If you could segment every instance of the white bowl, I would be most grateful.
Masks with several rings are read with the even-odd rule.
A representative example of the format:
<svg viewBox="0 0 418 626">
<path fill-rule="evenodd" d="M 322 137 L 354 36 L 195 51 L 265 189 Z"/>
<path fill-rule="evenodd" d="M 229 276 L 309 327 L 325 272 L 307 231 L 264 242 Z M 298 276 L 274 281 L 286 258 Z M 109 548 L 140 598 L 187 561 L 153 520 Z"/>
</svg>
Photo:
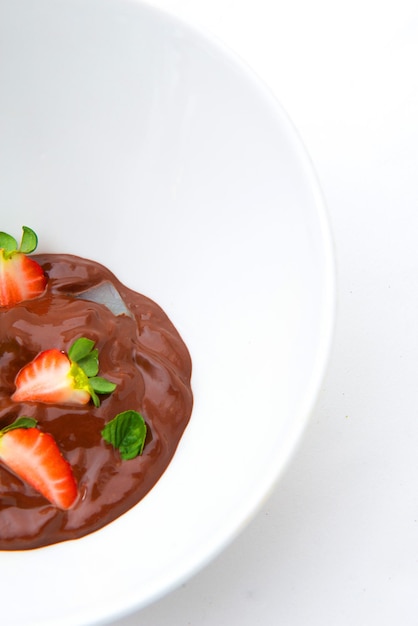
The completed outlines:
<svg viewBox="0 0 418 626">
<path fill-rule="evenodd" d="M 0 185 L 1 229 L 18 237 L 23 224 L 33 227 L 39 235 L 41 252 L 68 252 L 98 260 L 112 269 L 122 281 L 160 303 L 179 330 L 192 353 L 195 405 L 192 418 L 171 465 L 158 484 L 139 505 L 107 527 L 82 539 L 32 551 L 1 553 L 2 622 L 8 626 L 90 624 L 113 619 L 156 599 L 192 575 L 225 546 L 249 520 L 278 479 L 305 426 L 319 388 L 329 352 L 334 318 L 335 289 L 332 245 L 322 199 L 308 159 L 295 132 L 279 105 L 256 77 L 222 46 L 173 18 L 140 3 L 111 0 L 19 0 L 0 3 L 0 138 Z"/>
</svg>

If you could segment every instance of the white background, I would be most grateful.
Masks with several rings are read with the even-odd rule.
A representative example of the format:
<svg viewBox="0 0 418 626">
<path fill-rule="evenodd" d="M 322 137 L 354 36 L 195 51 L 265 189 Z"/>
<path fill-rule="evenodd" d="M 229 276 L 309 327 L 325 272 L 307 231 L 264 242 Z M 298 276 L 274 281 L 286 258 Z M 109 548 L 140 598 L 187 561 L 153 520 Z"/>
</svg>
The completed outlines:
<svg viewBox="0 0 418 626">
<path fill-rule="evenodd" d="M 325 195 L 335 239 L 338 274 L 338 315 L 333 353 L 318 401 L 307 429 L 293 459 L 268 500 L 240 536 L 208 566 L 180 588 L 140 612 L 113 623 L 117 626 L 256 626 L 394 626 L 418 625 L 418 106 L 418 6 L 415 0 L 352 0 L 348 2 L 321 0 L 155 0 L 148 3 L 163 8 L 212 34 L 237 53 L 267 83 L 294 122 L 311 157 Z"/>
</svg>

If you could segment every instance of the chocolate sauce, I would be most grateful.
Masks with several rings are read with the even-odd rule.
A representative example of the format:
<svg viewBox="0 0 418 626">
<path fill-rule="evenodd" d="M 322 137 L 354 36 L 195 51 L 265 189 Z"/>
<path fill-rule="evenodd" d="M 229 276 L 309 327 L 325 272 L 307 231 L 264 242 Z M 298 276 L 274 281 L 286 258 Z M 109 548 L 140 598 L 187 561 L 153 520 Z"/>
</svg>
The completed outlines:
<svg viewBox="0 0 418 626">
<path fill-rule="evenodd" d="M 84 536 L 104 526 L 138 503 L 155 484 L 168 466 L 191 415 L 193 399 L 190 385 L 191 362 L 188 350 L 171 322 L 161 308 L 150 299 L 127 288 L 108 270 L 96 262 L 69 255 L 33 255 L 48 276 L 47 290 L 41 297 L 0 310 L 0 429 L 11 423 L 20 415 L 38 419 L 38 427 L 52 434 L 65 457 L 72 466 L 79 488 L 79 498 L 70 510 L 62 511 L 50 504 L 31 487 L 0 464 L 0 550 L 30 549 Z M 100 396 L 101 404 L 97 409 L 92 403 L 82 406 L 17 403 L 10 400 L 17 372 L 43 350 L 55 348 L 68 352 L 70 346 L 78 337 L 87 337 L 95 341 L 99 353 L 100 375 L 117 384 L 116 390 L 108 396 Z M 128 409 L 137 410 L 144 417 L 148 431 L 143 454 L 129 461 L 121 460 L 119 452 L 103 440 L 101 432 L 105 424 L 119 413 Z M 127 309 L 117 316 L 104 304 L 88 300 L 91 289 L 109 283 L 118 291 Z"/>
</svg>

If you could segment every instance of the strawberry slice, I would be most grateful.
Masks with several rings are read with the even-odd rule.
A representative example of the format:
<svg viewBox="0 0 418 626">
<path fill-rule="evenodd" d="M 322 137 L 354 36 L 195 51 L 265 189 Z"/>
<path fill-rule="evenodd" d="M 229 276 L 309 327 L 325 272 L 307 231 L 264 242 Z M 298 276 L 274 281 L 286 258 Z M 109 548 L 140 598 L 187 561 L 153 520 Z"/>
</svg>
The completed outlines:
<svg viewBox="0 0 418 626">
<path fill-rule="evenodd" d="M 19 371 L 15 380 L 16 389 L 11 398 L 14 402 L 32 402 L 78 404 L 82 405 L 87 404 L 91 398 L 96 406 L 100 406 L 100 401 L 97 394 L 111 393 L 116 388 L 115 384 L 96 375 L 98 371 L 98 351 L 93 349 L 94 343 L 91 339 L 81 338 L 74 342 L 69 351 L 69 355 L 57 349 L 51 349 L 43 351 Z"/>
<path fill-rule="evenodd" d="M 85 404 L 89 402 L 91 396 L 88 390 L 89 385 L 87 376 L 81 371 L 76 371 L 77 366 L 73 367 L 71 362 L 67 355 L 57 349 L 50 349 L 40 353 L 28 364 L 20 370 L 15 380 L 16 390 L 11 397 L 14 402 L 31 401 L 37 401 L 47 403 L 64 403 Z"/>
<path fill-rule="evenodd" d="M 24 481 L 30 485 L 50 502 L 60 509 L 69 509 L 74 503 L 78 494 L 78 488 L 70 464 L 62 455 L 54 439 L 50 434 L 42 432 L 36 427 L 36 420 L 22 417 L 12 424 L 0 431 L 0 461 Z"/>
<path fill-rule="evenodd" d="M 42 268 L 37 262 L 27 256 L 27 255 L 35 250 L 38 242 L 36 234 L 28 227 L 24 226 L 21 243 L 19 248 L 15 239 L 6 233 L 0 231 L 0 306 L 3 307 L 14 305 L 22 301 L 32 299 L 40 296 L 45 291 L 47 280 Z"/>
</svg>

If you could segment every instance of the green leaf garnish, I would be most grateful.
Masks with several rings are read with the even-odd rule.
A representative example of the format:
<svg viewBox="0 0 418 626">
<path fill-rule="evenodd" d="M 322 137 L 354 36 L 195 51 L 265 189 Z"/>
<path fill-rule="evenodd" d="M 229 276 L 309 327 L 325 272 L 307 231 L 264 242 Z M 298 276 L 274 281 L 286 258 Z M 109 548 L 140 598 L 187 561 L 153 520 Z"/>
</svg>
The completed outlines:
<svg viewBox="0 0 418 626">
<path fill-rule="evenodd" d="M 35 250 L 38 244 L 38 238 L 35 232 L 27 226 L 23 226 L 23 233 L 20 246 L 20 251 L 25 254 L 29 254 Z"/>
<path fill-rule="evenodd" d="M 12 252 L 17 250 L 17 243 L 15 239 L 11 236 L 4 232 L 0 232 L 0 248 L 4 249 L 7 252 Z"/>
<path fill-rule="evenodd" d="M 81 337 L 74 342 L 70 348 L 68 354 L 69 358 L 73 361 L 79 362 L 83 358 L 87 356 L 92 350 L 95 344 L 93 340 L 83 337 Z"/>
<path fill-rule="evenodd" d="M 22 226 L 23 232 L 20 245 L 19 247 L 14 237 L 4 232 L 0 232 L 0 249 L 3 249 L 6 258 L 10 258 L 14 253 L 19 252 L 25 254 L 29 254 L 35 250 L 38 244 L 38 239 L 36 233 L 30 228 L 26 226 Z"/>
<path fill-rule="evenodd" d="M 111 393 L 115 390 L 117 385 L 111 382 L 104 378 L 95 376 L 90 378 L 89 381 L 94 390 L 98 393 L 103 394 Z"/>
<path fill-rule="evenodd" d="M 14 430 L 20 428 L 32 428 L 36 426 L 37 420 L 33 418 L 23 416 L 18 418 L 11 424 L 3 428 L 0 432 L 3 434 L 9 431 Z"/>
<path fill-rule="evenodd" d="M 74 342 L 69 349 L 68 356 L 72 363 L 72 367 L 71 372 L 77 388 L 86 390 L 89 392 L 95 407 L 100 407 L 100 400 L 97 394 L 107 394 L 111 393 L 115 390 L 117 385 L 104 378 L 97 376 L 99 369 L 99 365 L 98 350 L 94 348 L 95 342 L 85 337 L 81 337 Z"/>
<path fill-rule="evenodd" d="M 133 410 L 129 410 L 120 413 L 105 426 L 101 433 L 105 441 L 109 443 L 119 450 L 122 459 L 127 460 L 132 459 L 142 454 L 145 442 L 147 432 L 147 428 L 144 420 L 141 414 Z"/>
<path fill-rule="evenodd" d="M 90 385 L 88 389 L 92 400 L 95 407 L 98 408 L 100 405 L 100 400 L 98 396 L 94 390 Z"/>
<path fill-rule="evenodd" d="M 98 350 L 96 349 L 89 354 L 82 358 L 77 361 L 78 365 L 82 368 L 88 377 L 93 377 L 97 375 L 99 370 Z"/>
</svg>

